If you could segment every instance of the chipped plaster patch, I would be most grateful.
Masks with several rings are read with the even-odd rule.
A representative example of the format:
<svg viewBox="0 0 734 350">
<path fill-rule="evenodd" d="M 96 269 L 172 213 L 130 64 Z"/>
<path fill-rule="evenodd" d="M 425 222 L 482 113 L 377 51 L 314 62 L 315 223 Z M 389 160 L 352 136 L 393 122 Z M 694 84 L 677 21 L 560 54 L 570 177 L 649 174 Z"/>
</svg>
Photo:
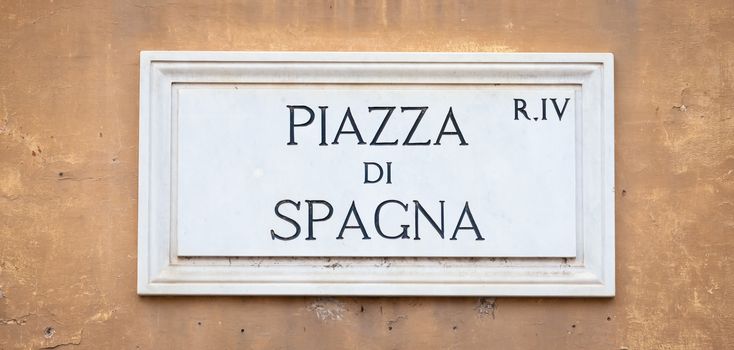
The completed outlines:
<svg viewBox="0 0 734 350">
<path fill-rule="evenodd" d="M 480 298 L 478 304 L 475 308 L 480 317 L 490 316 L 493 320 L 495 318 L 496 298 Z"/>
<path fill-rule="evenodd" d="M 340 320 L 343 318 L 343 314 L 347 311 L 345 304 L 333 298 L 318 298 L 306 308 L 311 311 L 314 312 L 317 318 L 322 321 L 329 320 Z"/>
</svg>

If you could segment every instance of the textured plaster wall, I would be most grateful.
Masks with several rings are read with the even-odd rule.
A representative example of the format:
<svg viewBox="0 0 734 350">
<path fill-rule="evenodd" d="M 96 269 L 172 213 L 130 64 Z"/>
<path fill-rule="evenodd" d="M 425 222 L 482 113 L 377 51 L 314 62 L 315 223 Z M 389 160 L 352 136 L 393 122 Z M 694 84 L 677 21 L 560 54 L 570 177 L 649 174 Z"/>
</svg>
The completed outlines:
<svg viewBox="0 0 734 350">
<path fill-rule="evenodd" d="M 299 349 L 316 348 L 678 349 L 734 349 L 734 38 L 734 1 L 461 1 L 261 1 L 22 1 L 0 0 L 0 349 L 51 348 L 124 349 L 223 348 Z M 483 298 L 141 297 L 136 296 L 136 247 L 138 88 L 139 50 L 309 50 L 532 52 L 614 52 L 616 60 L 617 297 L 612 299 Z"/>
</svg>

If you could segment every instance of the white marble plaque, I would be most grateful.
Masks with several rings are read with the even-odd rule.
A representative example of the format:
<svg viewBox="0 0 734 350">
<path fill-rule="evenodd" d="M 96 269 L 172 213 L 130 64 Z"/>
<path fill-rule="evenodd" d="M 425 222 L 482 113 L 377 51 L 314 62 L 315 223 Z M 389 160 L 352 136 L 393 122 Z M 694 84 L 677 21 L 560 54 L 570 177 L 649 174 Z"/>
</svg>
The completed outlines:
<svg viewBox="0 0 734 350">
<path fill-rule="evenodd" d="M 364 295 L 614 295 L 613 74 L 611 54 L 246 53 L 224 52 L 142 52 L 141 57 L 139 285 L 140 294 L 341 294 Z"/>
</svg>

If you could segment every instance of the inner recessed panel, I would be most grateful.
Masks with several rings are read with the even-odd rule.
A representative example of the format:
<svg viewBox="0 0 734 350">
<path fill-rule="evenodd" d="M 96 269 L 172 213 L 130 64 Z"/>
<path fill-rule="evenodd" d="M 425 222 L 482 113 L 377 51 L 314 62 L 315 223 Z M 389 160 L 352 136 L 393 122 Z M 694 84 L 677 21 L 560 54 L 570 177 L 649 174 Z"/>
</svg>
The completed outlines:
<svg viewBox="0 0 734 350">
<path fill-rule="evenodd" d="M 175 182 L 175 219 L 178 256 L 237 256 L 468 257 L 576 257 L 576 166 L 577 104 L 574 86 L 443 86 L 435 88 L 405 86 L 333 85 L 242 85 L 176 85 L 174 89 Z"/>
</svg>

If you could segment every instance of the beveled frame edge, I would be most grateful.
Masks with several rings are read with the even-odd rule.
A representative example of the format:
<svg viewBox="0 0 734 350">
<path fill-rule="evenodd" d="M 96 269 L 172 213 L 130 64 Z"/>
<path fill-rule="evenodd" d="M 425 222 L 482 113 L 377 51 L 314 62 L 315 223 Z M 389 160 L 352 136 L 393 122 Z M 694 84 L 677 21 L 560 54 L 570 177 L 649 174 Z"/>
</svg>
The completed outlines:
<svg viewBox="0 0 734 350">
<path fill-rule="evenodd" d="M 145 295 L 163 294 L 202 295 L 392 295 L 396 296 L 425 295 L 459 296 L 468 295 L 518 296 L 615 296 L 614 201 L 614 126 L 613 55 L 606 53 L 378 53 L 356 52 L 189 52 L 142 51 L 140 55 L 140 110 L 138 230 L 138 294 Z M 165 79 L 166 73 L 153 69 L 153 62 L 215 63 L 220 62 L 305 62 L 332 63 L 336 62 L 417 63 L 501 63 L 514 64 L 551 63 L 568 64 L 575 63 L 600 65 L 600 108 L 602 184 L 601 203 L 602 231 L 599 238 L 602 242 L 593 273 L 587 270 L 566 273 L 586 274 L 592 273 L 596 279 L 595 283 L 574 283 L 572 279 L 531 283 L 464 283 L 433 281 L 429 283 L 413 282 L 354 280 L 337 282 L 327 279 L 322 281 L 272 280 L 265 279 L 259 282 L 243 280 L 238 281 L 226 280 L 220 270 L 212 280 L 185 278 L 212 265 L 208 264 L 179 266 L 170 258 L 170 253 L 151 248 L 151 240 L 160 239 L 151 229 L 151 178 L 155 169 L 151 163 L 151 109 L 153 89 L 151 83 L 157 79 L 164 79 L 166 84 L 174 81 Z M 332 271 L 320 271 L 332 276 L 341 274 Z M 318 268 L 318 265 L 306 265 L 305 270 Z M 170 94 L 167 101 L 157 101 L 164 105 L 170 102 Z M 498 267 L 513 270 L 518 267 Z M 467 267 L 472 272 L 477 267 Z"/>
</svg>

